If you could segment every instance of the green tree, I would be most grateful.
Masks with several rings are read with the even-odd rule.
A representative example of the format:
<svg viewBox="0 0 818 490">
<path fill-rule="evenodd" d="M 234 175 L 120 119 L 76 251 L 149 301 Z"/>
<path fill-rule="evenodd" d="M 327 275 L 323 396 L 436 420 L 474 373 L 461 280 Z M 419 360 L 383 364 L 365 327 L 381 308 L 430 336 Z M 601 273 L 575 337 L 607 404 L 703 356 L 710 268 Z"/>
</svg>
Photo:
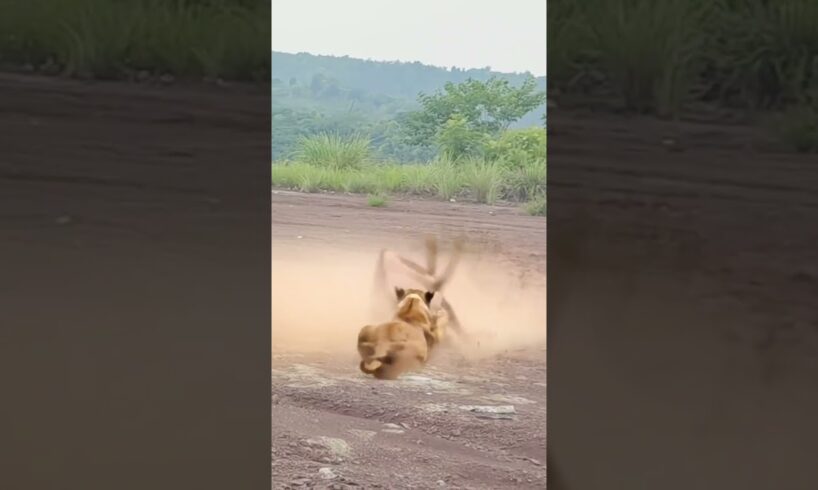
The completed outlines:
<svg viewBox="0 0 818 490">
<path fill-rule="evenodd" d="M 537 90 L 537 81 L 529 75 L 519 87 L 512 86 L 508 80 L 493 77 L 484 82 L 478 80 L 470 79 L 460 84 L 446 83 L 443 90 L 430 95 L 421 94 L 418 98 L 422 110 L 408 114 L 404 121 L 406 135 L 409 141 L 415 144 L 429 144 L 435 141 L 442 128 L 456 115 L 462 117 L 470 129 L 485 134 L 494 135 L 506 129 L 514 122 L 545 102 L 546 96 L 544 91 Z"/>
<path fill-rule="evenodd" d="M 454 114 L 440 129 L 436 136 L 436 142 L 442 153 L 454 160 L 467 156 L 472 156 L 481 152 L 487 135 L 471 127 L 466 117 L 460 114 Z"/>
</svg>

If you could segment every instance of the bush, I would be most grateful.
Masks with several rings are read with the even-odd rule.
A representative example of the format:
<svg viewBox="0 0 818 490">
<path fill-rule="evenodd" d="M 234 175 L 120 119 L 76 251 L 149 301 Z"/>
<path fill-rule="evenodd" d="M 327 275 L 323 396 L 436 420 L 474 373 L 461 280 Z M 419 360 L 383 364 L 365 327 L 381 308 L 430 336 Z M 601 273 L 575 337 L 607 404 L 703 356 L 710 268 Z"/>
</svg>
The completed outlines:
<svg viewBox="0 0 818 490">
<path fill-rule="evenodd" d="M 463 115 L 456 114 L 445 123 L 436 136 L 436 142 L 440 149 L 441 154 L 454 161 L 456 161 L 464 157 L 475 156 L 479 155 L 482 151 L 486 136 L 481 132 L 470 127 L 469 122 Z"/>
<path fill-rule="evenodd" d="M 547 134 L 545 128 L 527 128 L 529 129 L 511 130 L 503 132 L 497 139 L 489 140 L 485 146 L 486 159 L 500 162 L 508 168 L 524 168 L 532 162 L 546 159 L 547 147 Z"/>
</svg>

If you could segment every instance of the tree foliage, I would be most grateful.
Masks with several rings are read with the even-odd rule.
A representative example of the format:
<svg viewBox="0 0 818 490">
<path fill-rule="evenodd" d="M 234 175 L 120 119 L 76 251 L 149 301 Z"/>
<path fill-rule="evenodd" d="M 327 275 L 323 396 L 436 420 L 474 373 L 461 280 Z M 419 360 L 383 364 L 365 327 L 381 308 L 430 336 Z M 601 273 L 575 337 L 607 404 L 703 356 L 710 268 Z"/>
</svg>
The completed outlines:
<svg viewBox="0 0 818 490">
<path fill-rule="evenodd" d="M 546 96 L 545 91 L 538 90 L 534 77 L 527 77 L 519 87 L 515 87 L 505 80 L 494 77 L 484 82 L 471 79 L 459 84 L 447 83 L 442 90 L 431 95 L 421 94 L 419 98 L 421 109 L 408 115 L 403 122 L 408 140 L 414 144 L 427 145 L 439 139 L 441 131 L 447 128 L 451 131 L 457 125 L 461 134 L 466 129 L 485 135 L 496 135 L 536 108 L 544 104 Z"/>
</svg>

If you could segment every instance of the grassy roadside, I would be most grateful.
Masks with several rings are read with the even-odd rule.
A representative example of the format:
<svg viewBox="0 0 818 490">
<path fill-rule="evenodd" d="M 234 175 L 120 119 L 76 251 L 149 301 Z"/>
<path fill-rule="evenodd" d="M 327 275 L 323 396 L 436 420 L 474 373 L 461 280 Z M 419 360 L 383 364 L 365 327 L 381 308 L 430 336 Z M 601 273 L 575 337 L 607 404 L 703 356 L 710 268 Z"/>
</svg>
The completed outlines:
<svg viewBox="0 0 818 490">
<path fill-rule="evenodd" d="M 170 76 L 185 79 L 217 78 L 241 81 L 270 81 L 269 25 L 270 2 L 262 0 L 228 1 L 224 0 L 72 0 L 6 0 L 0 18 L 0 65 L 6 69 L 85 78 L 116 79 L 147 79 Z"/>
<path fill-rule="evenodd" d="M 370 198 L 370 206 L 386 206 L 388 195 L 412 195 L 445 200 L 456 199 L 469 199 L 480 203 L 493 204 L 500 201 L 508 201 L 523 204 L 528 214 L 545 216 L 546 162 L 534 162 L 522 168 L 508 168 L 498 163 L 477 159 L 453 162 L 443 157 L 432 162 L 411 164 L 379 163 L 367 163 L 356 166 L 321 166 L 301 161 L 276 162 L 271 166 L 272 186 L 307 192 L 332 191 L 375 196 Z"/>
<path fill-rule="evenodd" d="M 548 90 L 568 94 L 613 96 L 625 109 L 674 119 L 702 104 L 753 113 L 756 120 L 765 121 L 784 144 L 799 152 L 818 152 L 818 3 L 813 0 L 592 0 L 573 2 L 569 0 L 550 0 L 548 7 L 548 44 L 557 47 L 549 57 Z"/>
</svg>

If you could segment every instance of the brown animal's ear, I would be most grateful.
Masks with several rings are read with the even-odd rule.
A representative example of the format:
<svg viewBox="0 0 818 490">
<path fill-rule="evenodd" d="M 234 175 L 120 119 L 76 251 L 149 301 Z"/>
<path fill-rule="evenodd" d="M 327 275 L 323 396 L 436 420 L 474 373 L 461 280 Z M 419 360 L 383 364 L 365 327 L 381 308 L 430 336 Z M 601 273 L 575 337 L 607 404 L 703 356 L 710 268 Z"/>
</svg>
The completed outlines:
<svg viewBox="0 0 818 490">
<path fill-rule="evenodd" d="M 427 291 L 425 294 L 425 301 L 427 305 L 431 305 L 430 304 L 435 294 L 435 292 L 431 291 Z"/>
<path fill-rule="evenodd" d="M 395 290 L 396 296 L 399 301 L 403 299 L 405 295 L 405 293 L 404 289 L 396 287 L 395 286 Z"/>
</svg>

